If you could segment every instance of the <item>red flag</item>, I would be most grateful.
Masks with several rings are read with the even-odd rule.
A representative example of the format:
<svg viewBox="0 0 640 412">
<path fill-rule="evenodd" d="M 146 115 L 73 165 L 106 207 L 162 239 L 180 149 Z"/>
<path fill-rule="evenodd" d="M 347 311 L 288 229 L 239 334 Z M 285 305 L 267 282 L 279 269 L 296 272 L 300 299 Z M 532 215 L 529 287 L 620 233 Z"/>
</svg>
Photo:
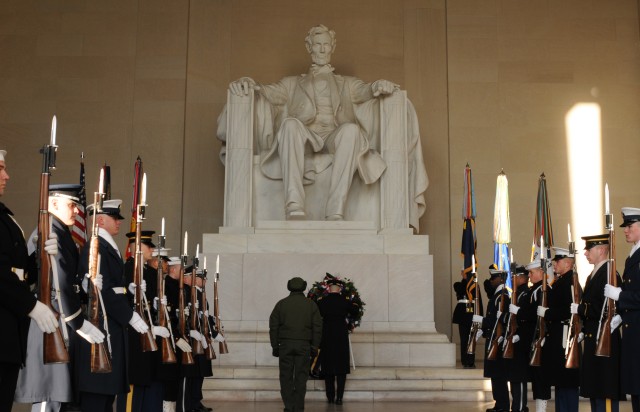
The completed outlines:
<svg viewBox="0 0 640 412">
<path fill-rule="evenodd" d="M 131 211 L 130 232 L 135 232 L 137 227 L 137 208 L 140 200 L 141 192 L 141 185 L 143 170 L 142 161 L 140 157 L 138 156 L 134 166 L 134 178 L 133 187 L 132 206 Z M 126 259 L 133 257 L 130 251 L 127 242 L 126 253 Z"/>
<path fill-rule="evenodd" d="M 82 186 L 79 193 L 79 201 L 77 205 L 78 210 L 72 230 L 71 234 L 79 249 L 83 247 L 87 239 L 86 222 L 86 194 L 85 183 L 84 154 L 81 154 L 80 173 L 80 177 L 79 184 Z"/>
</svg>

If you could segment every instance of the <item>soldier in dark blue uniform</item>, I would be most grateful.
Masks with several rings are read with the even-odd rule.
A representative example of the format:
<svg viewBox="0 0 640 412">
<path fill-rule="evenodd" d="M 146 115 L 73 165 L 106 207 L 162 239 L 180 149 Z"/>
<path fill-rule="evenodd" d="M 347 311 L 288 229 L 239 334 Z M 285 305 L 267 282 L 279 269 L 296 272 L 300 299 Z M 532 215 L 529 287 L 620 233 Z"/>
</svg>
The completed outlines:
<svg viewBox="0 0 640 412">
<path fill-rule="evenodd" d="M 578 412 L 579 404 L 578 388 L 579 384 L 579 368 L 570 369 L 565 367 L 565 353 L 566 337 L 569 331 L 569 325 L 571 317 L 570 306 L 573 301 L 572 287 L 573 281 L 573 269 L 575 257 L 565 249 L 553 248 L 557 251 L 554 257 L 556 277 L 548 291 L 548 307 L 538 306 L 538 315 L 544 317 L 547 324 L 544 344 L 542 348 L 542 366 L 547 381 L 551 386 L 555 386 L 555 412 Z"/>
<path fill-rule="evenodd" d="M 462 270 L 461 273 L 462 279 L 454 283 L 453 287 L 456 295 L 457 303 L 452 316 L 452 323 L 458 324 L 460 339 L 460 357 L 463 368 L 475 368 L 475 354 L 467 354 L 467 346 L 473 318 L 477 283 L 475 281 L 475 276 Z M 479 299 L 480 316 L 485 312 L 482 304 L 481 293 L 478 293 Z"/>
<path fill-rule="evenodd" d="M 604 287 L 608 282 L 609 233 L 601 235 L 582 237 L 585 242 L 585 255 L 590 264 L 594 265 L 593 270 L 587 279 L 580 303 L 571 305 L 571 312 L 579 314 L 583 323 L 582 337 L 584 338 L 584 346 L 580 372 L 580 396 L 590 398 L 592 412 L 617 412 L 619 408 L 619 400 L 624 398 L 620 385 L 620 361 L 621 341 L 620 330 L 612 325 L 610 357 L 596 356 L 597 340 L 599 325 L 602 318 L 602 308 L 605 301 Z M 618 284 L 622 283 L 619 278 Z"/>
<path fill-rule="evenodd" d="M 626 242 L 633 245 L 629 256 L 625 262 L 622 287 L 614 287 L 607 284 L 605 288 L 604 295 L 617 301 L 617 309 L 622 317 L 622 332 L 621 381 L 623 393 L 631 395 L 633 412 L 640 412 L 640 357 L 637 350 L 640 346 L 640 220 L 640 209 L 636 208 L 624 207 L 622 211 L 623 222 L 621 226 L 624 230 Z"/>
<path fill-rule="evenodd" d="M 29 290 L 28 282 L 31 278 L 37 278 L 37 271 L 34 259 L 30 258 L 27 252 L 27 247 L 23 231 L 13 217 L 13 213 L 2 203 L 0 203 L 0 323 L 3 328 L 3 336 L 0 342 L 0 410 L 7 411 L 11 410 L 20 366 L 24 364 L 26 355 L 28 330 L 31 317 L 43 332 L 52 333 L 58 326 L 58 322 L 52 311 L 45 305 L 37 300 Z M 0 149 L 0 196 L 4 195 L 9 176 L 6 170 L 5 157 L 7 152 Z M 51 254 L 57 253 L 57 239 L 49 239 L 46 247 L 52 246 Z"/>
</svg>

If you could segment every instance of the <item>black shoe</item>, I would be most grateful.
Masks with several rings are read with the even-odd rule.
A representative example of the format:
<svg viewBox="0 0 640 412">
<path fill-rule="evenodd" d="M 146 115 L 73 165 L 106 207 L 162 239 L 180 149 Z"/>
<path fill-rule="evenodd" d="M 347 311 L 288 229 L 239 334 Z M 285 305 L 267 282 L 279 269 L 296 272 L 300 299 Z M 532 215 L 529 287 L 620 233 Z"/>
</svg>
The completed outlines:
<svg viewBox="0 0 640 412">
<path fill-rule="evenodd" d="M 327 398 L 328 403 L 332 404 L 335 403 L 334 399 L 332 398 Z"/>
<path fill-rule="evenodd" d="M 529 409 L 526 405 L 522 410 L 518 411 L 513 410 L 515 411 L 511 411 L 513 412 L 529 412 Z"/>
<path fill-rule="evenodd" d="M 463 365 L 463 368 L 466 369 L 474 369 L 476 368 L 475 364 L 470 364 L 472 365 Z"/>
<path fill-rule="evenodd" d="M 335 404 L 338 405 L 342 405 L 343 403 L 343 402 L 341 398 L 337 398 L 335 401 Z"/>
<path fill-rule="evenodd" d="M 486 408 L 486 412 L 509 412 L 508 408 L 507 410 L 499 408 L 498 408 L 494 406 L 493 408 L 487 409 Z"/>
</svg>

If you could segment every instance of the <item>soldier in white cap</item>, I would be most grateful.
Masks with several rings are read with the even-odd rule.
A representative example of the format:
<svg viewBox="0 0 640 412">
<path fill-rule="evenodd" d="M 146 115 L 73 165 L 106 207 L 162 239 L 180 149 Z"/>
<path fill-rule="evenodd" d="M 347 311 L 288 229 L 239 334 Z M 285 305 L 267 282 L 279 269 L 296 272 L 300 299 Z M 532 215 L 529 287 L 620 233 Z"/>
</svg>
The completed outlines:
<svg viewBox="0 0 640 412">
<path fill-rule="evenodd" d="M 0 410 L 6 411 L 11 410 L 19 371 L 25 360 L 30 317 L 35 321 L 40 330 L 47 333 L 52 333 L 58 326 L 58 322 L 52 311 L 32 294 L 27 283 L 30 277 L 37 277 L 35 260 L 29 257 L 23 231 L 13 217 L 13 213 L 0 201 L 0 322 L 3 328 L 3 336 L 0 342 Z M 4 195 L 9 176 L 6 170 L 5 157 L 8 153 L 4 150 L 0 150 L 0 196 Z M 50 239 L 45 242 L 45 247 L 49 253 L 53 255 L 57 253 L 57 240 Z"/>
<path fill-rule="evenodd" d="M 622 332 L 621 383 L 623 393 L 631 395 L 633 412 L 640 412 L 640 356 L 636 353 L 640 345 L 640 251 L 640 208 L 623 207 L 622 212 L 623 223 L 619 226 L 624 228 L 626 242 L 633 245 L 624 267 L 622 287 L 615 287 L 609 284 L 605 286 L 604 295 L 617 301 L 617 309 L 622 317 Z"/>
</svg>

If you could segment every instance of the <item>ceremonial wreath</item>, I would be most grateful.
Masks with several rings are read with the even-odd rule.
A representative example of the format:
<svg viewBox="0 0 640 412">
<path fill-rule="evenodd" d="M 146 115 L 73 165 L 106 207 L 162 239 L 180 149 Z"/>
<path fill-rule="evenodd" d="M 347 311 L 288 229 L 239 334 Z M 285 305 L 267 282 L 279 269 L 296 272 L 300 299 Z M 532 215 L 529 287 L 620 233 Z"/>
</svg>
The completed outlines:
<svg viewBox="0 0 640 412">
<path fill-rule="evenodd" d="M 329 292 L 329 286 L 336 283 L 342 285 L 342 295 L 354 305 L 358 308 L 357 314 L 354 316 L 349 315 L 346 320 L 349 324 L 349 329 L 352 330 L 359 326 L 364 312 L 365 303 L 363 302 L 357 289 L 354 285 L 351 279 L 345 277 L 335 276 L 327 272 L 323 280 L 315 282 L 309 291 L 307 297 L 317 303 L 325 297 Z"/>
</svg>

